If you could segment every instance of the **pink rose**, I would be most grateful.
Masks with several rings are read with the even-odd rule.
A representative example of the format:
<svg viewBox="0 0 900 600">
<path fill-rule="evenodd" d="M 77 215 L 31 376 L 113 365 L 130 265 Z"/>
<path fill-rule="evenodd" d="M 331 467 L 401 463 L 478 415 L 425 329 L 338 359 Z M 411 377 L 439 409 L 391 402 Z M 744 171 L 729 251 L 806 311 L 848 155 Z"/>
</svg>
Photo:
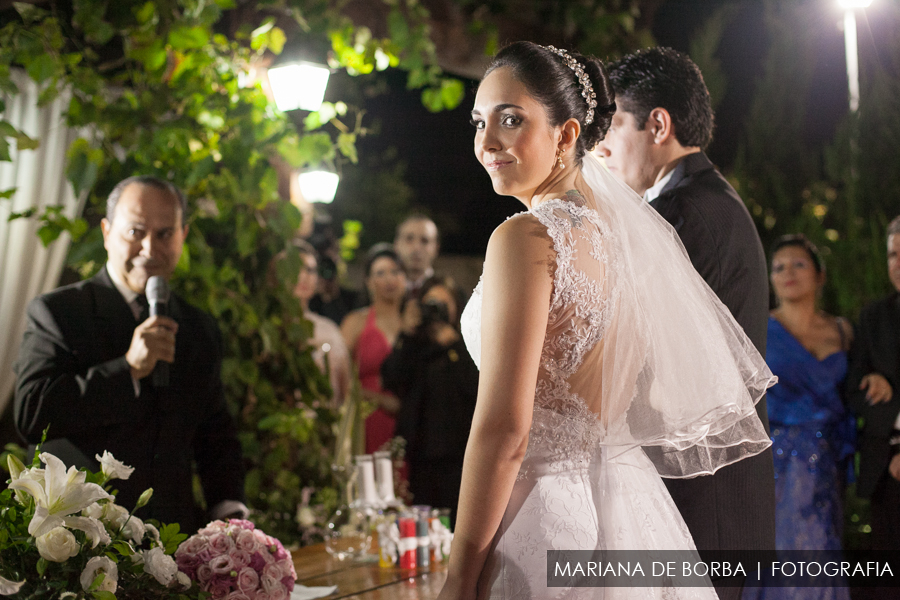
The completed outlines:
<svg viewBox="0 0 900 600">
<path fill-rule="evenodd" d="M 231 537 L 228 536 L 223 533 L 217 533 L 209 538 L 209 550 L 213 556 L 218 556 L 229 553 L 234 547 L 234 542 Z"/>
<path fill-rule="evenodd" d="M 275 591 L 280 589 L 283 590 L 280 580 L 264 573 L 260 579 L 263 590 L 272 595 Z"/>
<path fill-rule="evenodd" d="M 200 561 L 204 563 L 208 563 L 212 560 L 213 556 L 209 549 L 205 547 L 205 549 L 199 552 L 196 557 L 198 561 Z"/>
<path fill-rule="evenodd" d="M 242 530 L 237 533 L 234 540 L 236 549 L 252 553 L 258 550 L 260 545 L 252 531 L 248 530 Z"/>
<path fill-rule="evenodd" d="M 288 575 L 282 578 L 281 582 L 288 592 L 292 592 L 295 586 L 296 578 L 296 574 L 291 574 L 293 575 Z"/>
<path fill-rule="evenodd" d="M 265 558 L 266 554 L 265 552 L 255 552 L 251 558 L 250 567 L 259 573 L 262 572 L 267 563 Z"/>
<path fill-rule="evenodd" d="M 234 525 L 246 530 L 255 530 L 255 524 L 247 520 L 239 519 L 230 519 L 229 522 L 232 525 Z"/>
<path fill-rule="evenodd" d="M 219 600 L 225 598 L 231 591 L 231 587 L 228 580 L 215 578 L 210 581 L 205 590 L 206 591 L 211 594 L 212 598 Z"/>
<path fill-rule="evenodd" d="M 208 537 L 221 532 L 226 525 L 226 523 L 220 520 L 216 520 L 211 522 L 205 527 L 199 530 L 198 533 L 204 536 Z"/>
<path fill-rule="evenodd" d="M 215 556 L 210 562 L 209 565 L 212 570 L 212 572 L 218 575 L 226 575 L 233 571 L 234 569 L 230 555 Z"/>
<path fill-rule="evenodd" d="M 247 594 L 251 594 L 252 592 L 256 591 L 259 586 L 259 576 L 256 571 L 249 567 L 244 567 L 239 573 L 237 579 L 237 585 L 238 589 Z"/>
<path fill-rule="evenodd" d="M 196 556 L 201 551 L 207 547 L 207 542 L 206 538 L 198 535 L 194 535 L 180 545 L 176 552 L 176 556 L 183 555 Z"/>
<path fill-rule="evenodd" d="M 272 579 L 279 580 L 287 574 L 284 570 L 281 564 L 277 563 L 273 563 L 265 566 L 263 571 L 263 575 L 271 577 Z"/>
<path fill-rule="evenodd" d="M 250 564 L 251 556 L 249 552 L 235 549 L 230 554 L 233 566 L 235 570 L 239 571 Z"/>
<path fill-rule="evenodd" d="M 198 566 L 196 572 L 196 578 L 201 584 L 205 584 L 209 582 L 212 578 L 214 574 L 209 564 L 207 563 L 203 563 Z"/>
<path fill-rule="evenodd" d="M 263 590 L 258 590 L 254 595 L 254 600 L 272 600 L 272 599 L 271 595 Z"/>
<path fill-rule="evenodd" d="M 248 596 L 243 593 L 239 591 L 233 591 L 227 596 L 226 596 L 225 600 L 251 600 Z"/>
<path fill-rule="evenodd" d="M 289 600 L 289 595 L 287 591 L 283 586 L 278 586 L 280 587 L 268 593 L 271 599 L 272 600 Z"/>
</svg>

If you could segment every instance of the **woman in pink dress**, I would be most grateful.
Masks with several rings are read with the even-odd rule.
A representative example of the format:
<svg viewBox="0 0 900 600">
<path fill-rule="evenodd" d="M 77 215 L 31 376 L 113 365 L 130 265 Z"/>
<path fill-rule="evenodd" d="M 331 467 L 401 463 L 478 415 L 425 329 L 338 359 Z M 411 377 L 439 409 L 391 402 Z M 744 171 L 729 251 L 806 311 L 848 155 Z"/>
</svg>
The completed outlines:
<svg viewBox="0 0 900 600">
<path fill-rule="evenodd" d="M 365 452 L 371 453 L 384 447 L 394 436 L 395 415 L 400 405 L 396 397 L 383 391 L 380 372 L 382 363 L 390 353 L 402 327 L 401 310 L 406 291 L 406 277 L 398 257 L 388 246 L 376 249 L 370 252 L 366 265 L 366 284 L 371 302 L 370 306 L 356 310 L 347 315 L 341 325 L 341 330 L 351 354 L 357 366 L 364 399 L 373 403 L 378 407 L 365 421 Z"/>
</svg>

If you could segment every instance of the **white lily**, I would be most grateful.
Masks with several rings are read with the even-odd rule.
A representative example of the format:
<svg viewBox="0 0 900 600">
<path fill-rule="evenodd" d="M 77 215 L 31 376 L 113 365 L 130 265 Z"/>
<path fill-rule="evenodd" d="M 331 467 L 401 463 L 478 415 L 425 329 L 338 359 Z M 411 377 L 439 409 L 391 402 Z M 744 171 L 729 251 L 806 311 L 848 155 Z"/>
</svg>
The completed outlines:
<svg viewBox="0 0 900 600">
<path fill-rule="evenodd" d="M 134 468 L 124 464 L 120 461 L 116 460 L 112 454 L 105 450 L 103 455 L 95 455 L 96 460 L 100 461 L 102 474 L 106 476 L 107 480 L 118 479 L 127 480 L 133 472 Z"/>
<path fill-rule="evenodd" d="M 30 494 L 35 500 L 35 513 L 29 525 L 28 532 L 35 537 L 40 537 L 51 530 L 64 524 L 64 517 L 80 511 L 101 499 L 110 499 L 114 498 L 95 483 L 85 483 L 86 474 L 73 466 L 66 471 L 65 465 L 56 457 L 48 453 L 40 453 L 40 459 L 46 466 L 42 482 L 21 477 L 11 482 L 9 489 L 22 490 Z"/>
<path fill-rule="evenodd" d="M 0 576 L 0 595 L 5 596 L 10 596 L 18 593 L 22 586 L 24 585 L 25 581 L 17 582 L 12 581 Z"/>
<path fill-rule="evenodd" d="M 66 527 L 83 531 L 91 539 L 92 543 L 91 548 L 96 548 L 98 544 L 102 543 L 105 545 L 110 543 L 111 539 L 105 527 L 98 519 L 92 517 L 66 516 L 63 520 Z"/>
<path fill-rule="evenodd" d="M 8 463 L 11 479 L 13 482 L 19 479 L 27 479 L 42 483 L 44 478 L 44 469 L 26 468 L 24 464 L 17 458 L 10 453 L 8 456 Z M 26 503 L 27 495 L 23 490 L 15 489 L 16 500 L 21 504 Z"/>
</svg>

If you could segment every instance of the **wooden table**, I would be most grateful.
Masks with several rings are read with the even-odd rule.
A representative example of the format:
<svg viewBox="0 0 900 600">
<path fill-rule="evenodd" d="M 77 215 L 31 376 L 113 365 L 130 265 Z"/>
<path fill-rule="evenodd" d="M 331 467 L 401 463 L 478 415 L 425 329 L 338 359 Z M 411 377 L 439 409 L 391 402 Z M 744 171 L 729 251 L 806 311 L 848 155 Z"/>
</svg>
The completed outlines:
<svg viewBox="0 0 900 600">
<path fill-rule="evenodd" d="M 338 585 L 338 590 L 326 598 L 330 600 L 352 598 L 366 600 L 430 600 L 436 598 L 441 589 L 446 578 L 447 563 L 432 564 L 428 569 L 418 569 L 414 571 L 379 567 L 377 561 L 365 562 L 348 560 L 342 561 L 332 558 L 326 551 L 323 543 L 294 550 L 292 556 L 298 578 L 298 583 L 307 586 L 325 586 Z"/>
</svg>

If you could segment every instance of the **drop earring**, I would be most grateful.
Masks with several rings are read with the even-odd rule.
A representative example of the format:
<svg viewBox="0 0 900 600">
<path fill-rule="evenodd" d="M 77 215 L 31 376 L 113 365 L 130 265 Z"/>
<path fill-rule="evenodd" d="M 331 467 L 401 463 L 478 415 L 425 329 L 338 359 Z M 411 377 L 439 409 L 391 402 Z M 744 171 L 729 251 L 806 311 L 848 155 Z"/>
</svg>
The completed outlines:
<svg viewBox="0 0 900 600">
<path fill-rule="evenodd" d="M 560 169 L 564 169 L 565 165 L 562 158 L 565 152 L 565 149 L 559 148 L 556 155 L 557 164 Z"/>
</svg>

